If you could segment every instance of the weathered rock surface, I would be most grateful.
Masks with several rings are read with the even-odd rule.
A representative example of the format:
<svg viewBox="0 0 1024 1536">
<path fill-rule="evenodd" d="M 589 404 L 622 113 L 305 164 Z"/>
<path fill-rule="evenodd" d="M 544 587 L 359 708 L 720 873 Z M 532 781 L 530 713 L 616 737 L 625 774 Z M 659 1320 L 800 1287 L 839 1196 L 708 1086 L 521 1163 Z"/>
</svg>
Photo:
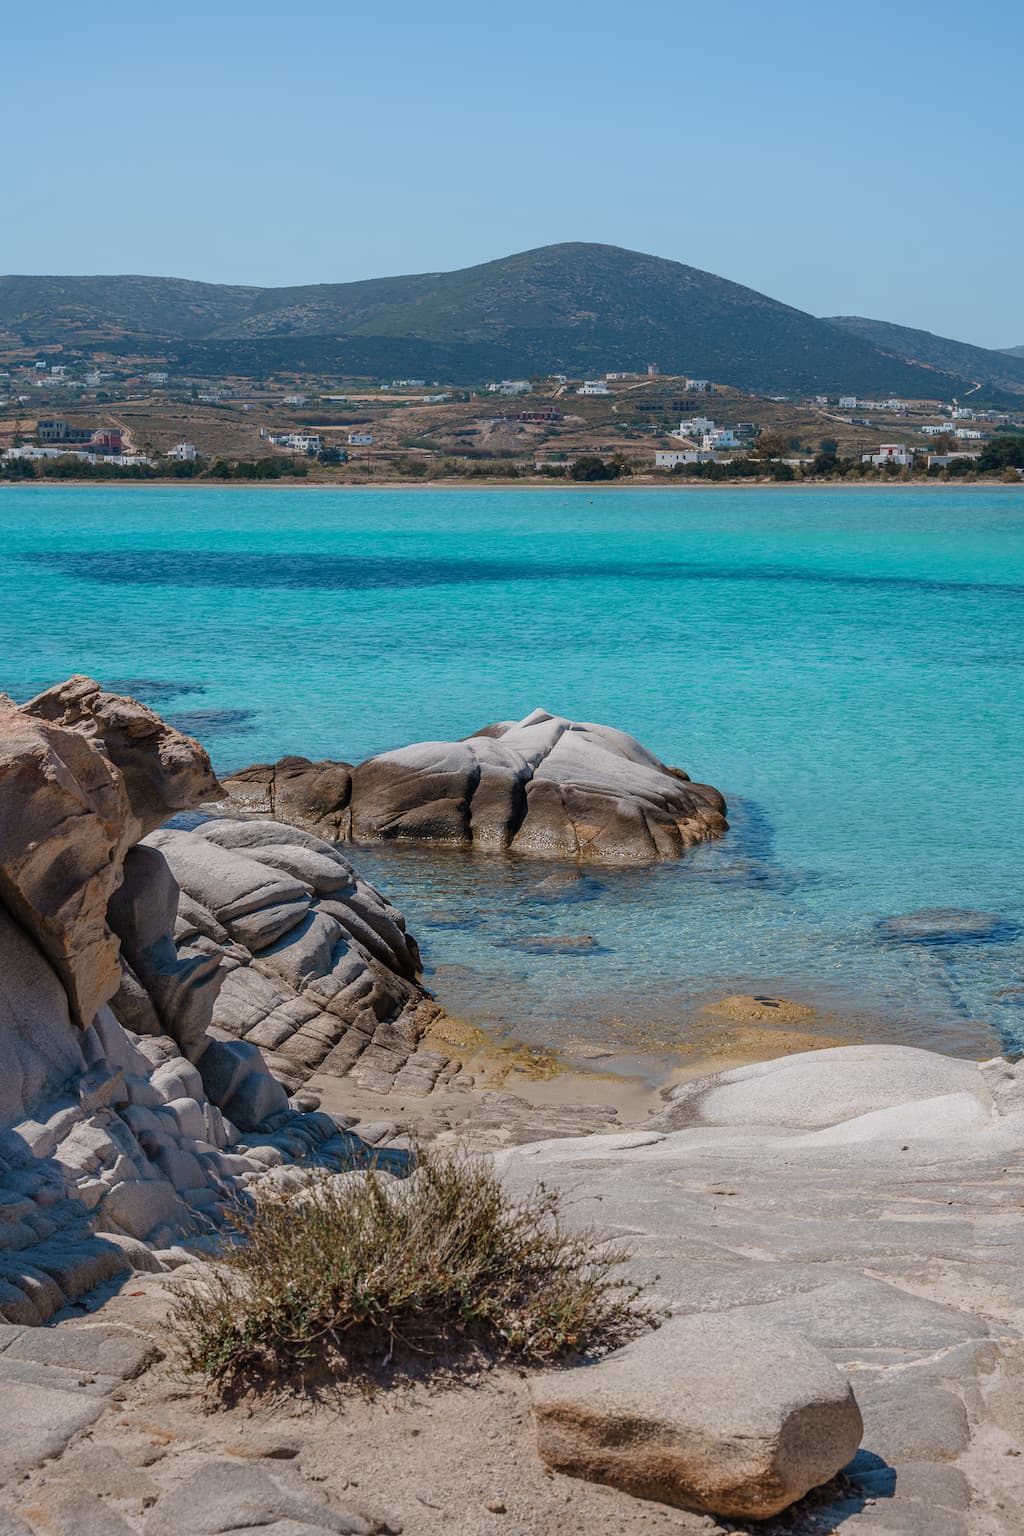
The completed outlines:
<svg viewBox="0 0 1024 1536">
<path fill-rule="evenodd" d="M 133 841 L 155 829 L 176 812 L 193 808 L 220 791 L 207 754 L 198 742 L 167 725 L 152 709 L 134 699 L 104 691 L 97 681 L 78 675 L 24 704 L 22 713 L 65 728 L 99 746 L 123 776 L 133 814 L 138 824 Z"/>
<path fill-rule="evenodd" d="M 339 1076 L 350 1074 L 365 1087 L 385 1092 L 416 1055 L 420 1036 L 437 1011 L 418 982 L 420 954 L 399 913 L 359 876 L 338 849 L 301 830 L 264 820 L 206 822 L 191 832 L 163 829 L 151 835 L 136 853 L 164 859 L 181 891 L 171 945 L 164 907 L 160 915 L 164 937 L 140 956 L 126 944 L 127 958 L 161 1011 L 164 1027 L 207 1074 L 208 1029 L 258 1047 L 280 1081 L 293 1092 L 316 1070 Z M 458 1064 L 444 1057 L 434 1065 L 433 1078 L 458 1071 Z M 234 1101 L 233 1118 L 251 1116 Z M 157 880 L 143 882 L 150 902 Z"/>
<path fill-rule="evenodd" d="M 848 1382 L 822 1352 L 797 1334 L 732 1315 L 697 1314 L 676 1319 L 595 1364 L 537 1377 L 531 1385 L 539 1451 L 545 1462 L 557 1471 L 614 1485 L 639 1497 L 739 1518 L 766 1518 L 784 1509 L 840 1471 L 856 1454 L 864 1426 Z"/>
<path fill-rule="evenodd" d="M 117 943 L 106 922 L 107 902 L 120 880 L 121 862 L 132 838 L 130 807 L 123 779 L 109 761 L 78 734 L 27 717 L 4 697 L 0 697 L 0 902 L 41 948 L 66 989 L 74 1022 L 84 1028 L 116 987 Z"/>
<path fill-rule="evenodd" d="M 537 710 L 521 721 L 496 723 L 459 742 L 426 742 L 378 755 L 355 767 L 287 757 L 274 765 L 257 765 L 228 780 L 226 807 L 241 813 L 266 814 L 317 830 L 340 841 L 414 840 L 602 862 L 632 862 L 674 857 L 695 843 L 718 837 L 726 830 L 725 804 L 717 789 L 691 782 L 680 770 L 669 768 L 629 735 L 601 725 L 581 724 Z"/>
<path fill-rule="evenodd" d="M 184 1238 L 212 1238 L 235 1200 L 272 1168 L 298 1158 L 333 1169 L 366 1165 L 371 1149 L 325 1114 L 293 1110 L 255 1043 L 227 1039 L 210 1027 L 220 987 L 249 968 L 289 1017 L 288 1035 L 318 1020 L 300 1044 L 300 1060 L 324 1058 L 348 1028 L 348 1007 L 362 1027 L 360 1055 L 383 1019 L 424 994 L 412 981 L 419 959 L 398 915 L 328 846 L 272 823 L 263 838 L 265 863 L 221 846 L 213 836 L 166 833 L 192 895 L 184 894 L 158 847 L 132 844 L 151 819 L 207 795 L 215 785 L 204 752 L 141 707 L 76 680 L 32 703 L 37 715 L 0 703 L 0 1317 L 13 1324 L 37 1324 L 125 1269 L 160 1270 L 160 1254 Z M 236 981 L 233 993 L 258 1017 L 267 992 L 255 996 Z M 399 1170 L 409 1159 L 377 1149 L 372 1156 Z M 250 845 L 259 824 L 246 824 L 240 839 Z M 71 726 L 37 717 L 58 712 Z"/>
<path fill-rule="evenodd" d="M 1024 1237 L 1013 1213 L 1024 1196 L 1024 1068 L 999 1059 L 978 1065 L 904 1047 L 866 1046 L 809 1053 L 717 1075 L 672 1090 L 661 1119 L 645 1131 L 538 1143 L 497 1154 L 513 1189 L 527 1190 L 538 1178 L 570 1196 L 575 1221 L 592 1221 L 633 1245 L 630 1277 L 646 1284 L 674 1318 L 718 1318 L 783 1329 L 823 1352 L 850 1382 L 864 1421 L 863 1449 L 845 1471 L 845 1487 L 823 1497 L 793 1529 L 816 1533 L 850 1517 L 850 1530 L 924 1536 L 1015 1531 L 1024 1509 L 1005 1489 L 1006 1454 L 1021 1447 L 1004 1429 L 1024 1320 Z M 929 1490 L 957 1467 L 961 1478 L 938 1513 Z M 678 1371 L 680 1414 L 688 1411 L 686 1369 Z M 976 1524 L 968 1518 L 972 1487 L 981 1514 Z M 733 1395 L 734 1423 L 740 1424 L 742 1397 Z M 721 1432 L 711 1406 L 705 1428 Z"/>
</svg>

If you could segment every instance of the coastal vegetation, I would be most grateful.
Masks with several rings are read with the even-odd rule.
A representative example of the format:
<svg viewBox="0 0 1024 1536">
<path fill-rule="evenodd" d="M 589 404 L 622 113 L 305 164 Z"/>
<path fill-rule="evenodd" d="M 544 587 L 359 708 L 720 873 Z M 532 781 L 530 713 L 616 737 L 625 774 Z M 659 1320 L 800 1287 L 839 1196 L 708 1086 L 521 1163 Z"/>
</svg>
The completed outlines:
<svg viewBox="0 0 1024 1536">
<path fill-rule="evenodd" d="M 509 1194 L 489 1162 L 452 1152 L 433 1152 L 402 1182 L 372 1171 L 361 1177 L 315 1175 L 300 1198 L 260 1191 L 252 1204 L 238 1204 L 219 1263 L 181 1297 L 170 1315 L 171 1333 L 185 1367 L 222 1395 L 329 1372 L 344 1378 L 372 1379 L 383 1366 L 414 1374 L 456 1364 L 471 1354 L 541 1364 L 619 1345 L 657 1323 L 656 1315 L 642 1302 L 640 1290 L 618 1273 L 628 1254 L 592 1229 L 566 1225 L 563 1198 L 541 1185 L 523 1200 Z"/>
</svg>

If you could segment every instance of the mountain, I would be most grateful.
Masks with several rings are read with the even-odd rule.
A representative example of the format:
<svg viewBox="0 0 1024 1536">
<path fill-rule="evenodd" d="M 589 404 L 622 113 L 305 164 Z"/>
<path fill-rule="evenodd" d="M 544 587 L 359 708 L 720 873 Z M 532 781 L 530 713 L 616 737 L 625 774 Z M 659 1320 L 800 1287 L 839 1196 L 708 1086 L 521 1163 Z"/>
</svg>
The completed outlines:
<svg viewBox="0 0 1024 1536">
<path fill-rule="evenodd" d="M 606 245 L 574 243 L 544 247 L 459 271 L 287 288 L 232 286 L 137 276 L 0 278 L 0 330 L 27 347 L 57 343 L 86 353 L 99 350 L 160 356 L 187 372 L 255 374 L 289 368 L 356 373 L 408 372 L 462 379 L 556 371 L 579 373 L 642 369 L 653 360 L 664 372 L 696 374 L 760 393 L 853 392 L 943 398 L 962 392 L 967 374 L 889 352 L 876 342 L 720 277 L 682 264 Z M 1009 380 L 1017 365 L 1003 360 Z"/>
<path fill-rule="evenodd" d="M 1004 351 L 986 349 L 940 337 L 928 332 L 855 316 L 829 317 L 829 323 L 870 344 L 885 354 L 1011 392 L 1024 394 L 1024 348 Z"/>
<path fill-rule="evenodd" d="M 1013 357 L 1024 358 L 1024 345 L 1003 349 L 1004 354 Z"/>
</svg>

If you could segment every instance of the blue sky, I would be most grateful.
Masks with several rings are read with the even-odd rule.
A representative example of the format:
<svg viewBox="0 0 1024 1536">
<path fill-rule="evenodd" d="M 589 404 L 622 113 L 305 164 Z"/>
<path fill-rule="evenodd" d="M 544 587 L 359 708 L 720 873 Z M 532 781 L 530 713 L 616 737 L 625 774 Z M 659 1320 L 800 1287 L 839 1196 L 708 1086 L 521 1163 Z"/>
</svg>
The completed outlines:
<svg viewBox="0 0 1024 1536">
<path fill-rule="evenodd" d="M 705 268 L 819 314 L 859 312 L 991 346 L 1024 344 L 1021 57 L 1024 52 L 1024 7 L 1019 0 L 982 0 L 973 7 L 941 0 L 785 0 L 685 6 L 665 0 L 515 0 L 501 5 L 461 0 L 301 0 L 292 6 L 240 0 L 112 0 L 101 9 L 53 0 L 45 7 L 6 5 L 0 50 L 0 120 L 7 131 L 0 205 L 0 272 L 139 272 L 261 284 L 327 281 L 458 267 L 555 241 L 592 240 L 628 246 Z"/>
</svg>

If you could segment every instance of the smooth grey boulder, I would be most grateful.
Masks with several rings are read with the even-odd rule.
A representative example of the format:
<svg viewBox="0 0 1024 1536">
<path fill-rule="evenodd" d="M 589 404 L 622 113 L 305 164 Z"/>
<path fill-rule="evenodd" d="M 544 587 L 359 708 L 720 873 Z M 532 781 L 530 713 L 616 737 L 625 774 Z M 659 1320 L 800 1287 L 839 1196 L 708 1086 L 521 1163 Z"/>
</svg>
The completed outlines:
<svg viewBox="0 0 1024 1536">
<path fill-rule="evenodd" d="M 542 1375 L 530 1384 L 541 1459 L 556 1471 L 609 1484 L 639 1497 L 734 1518 L 764 1519 L 776 1514 L 841 1470 L 853 1457 L 862 1439 L 862 1419 L 850 1385 L 826 1356 L 799 1335 L 740 1317 L 708 1314 L 673 1319 L 658 1330 L 590 1366 Z"/>
<path fill-rule="evenodd" d="M 902 1111 L 892 1117 L 893 1133 L 913 1118 L 908 1106 L 967 1093 L 985 1118 L 993 1102 L 975 1063 L 908 1046 L 870 1044 L 832 1048 L 741 1066 L 699 1081 L 681 1084 L 668 1095 L 669 1109 L 660 1119 L 673 1128 L 695 1123 L 740 1127 L 752 1125 L 816 1131 L 889 1110 Z M 880 1130 L 887 1122 L 876 1122 Z"/>
<path fill-rule="evenodd" d="M 267 814 L 343 841 L 411 840 L 468 846 L 489 851 L 508 849 L 537 856 L 624 863 L 675 857 L 697 842 L 721 836 L 727 828 L 724 799 L 713 787 L 692 783 L 684 772 L 667 766 L 629 735 L 605 726 L 575 722 L 537 710 L 520 721 L 493 724 L 458 742 L 422 742 L 375 756 L 353 768 L 290 758 L 273 765 L 256 765 L 225 781 L 226 807 L 242 814 Z"/>
</svg>

